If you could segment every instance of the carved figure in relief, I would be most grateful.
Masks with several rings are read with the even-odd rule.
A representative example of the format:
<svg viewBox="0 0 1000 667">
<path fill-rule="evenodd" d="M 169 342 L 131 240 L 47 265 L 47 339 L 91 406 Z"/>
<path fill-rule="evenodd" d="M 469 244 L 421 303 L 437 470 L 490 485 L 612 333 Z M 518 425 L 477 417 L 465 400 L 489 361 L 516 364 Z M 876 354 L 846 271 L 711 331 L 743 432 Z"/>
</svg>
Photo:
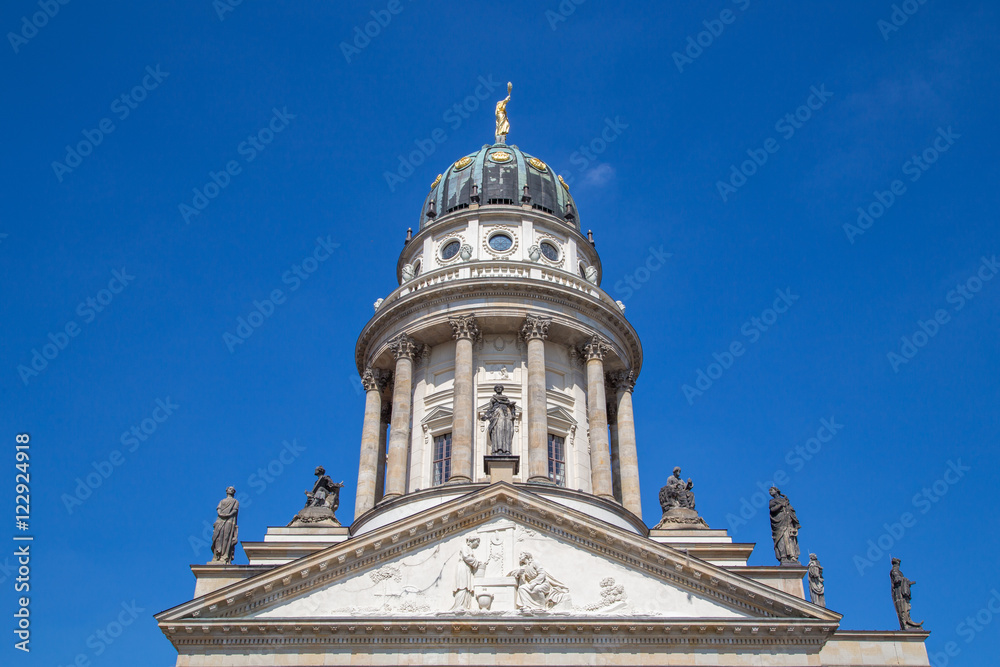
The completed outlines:
<svg viewBox="0 0 1000 667">
<path fill-rule="evenodd" d="M 911 588 L 916 582 L 905 577 L 900 569 L 901 559 L 892 557 L 892 566 L 890 574 L 892 597 L 897 614 L 901 630 L 906 631 L 917 631 L 922 629 L 923 622 L 914 622 L 911 617 Z"/>
<path fill-rule="evenodd" d="M 213 529 L 212 549 L 213 557 L 210 563 L 216 563 L 231 564 L 233 560 L 238 537 L 237 519 L 239 507 L 239 503 L 235 498 L 235 488 L 231 486 L 226 489 L 227 496 L 217 506 L 217 519 L 214 524 Z"/>
<path fill-rule="evenodd" d="M 490 405 L 480 419 L 489 422 L 489 437 L 492 455 L 510 455 L 514 431 L 515 402 L 503 395 L 503 386 L 498 384 L 494 388 L 495 394 L 491 399 Z"/>
<path fill-rule="evenodd" d="M 534 561 L 533 556 L 527 552 L 522 552 L 519 556 L 520 567 L 507 574 L 516 579 L 515 604 L 518 609 L 532 611 L 546 611 L 564 602 L 568 603 L 570 599 L 569 588 L 550 575 L 541 565 Z"/>
<path fill-rule="evenodd" d="M 476 558 L 475 551 L 480 546 L 480 538 L 475 536 L 466 537 L 466 543 L 461 547 L 455 573 L 455 582 L 453 590 L 454 601 L 451 611 L 471 610 L 475 598 L 474 587 L 474 578 L 475 572 L 486 564 Z"/>
<path fill-rule="evenodd" d="M 799 557 L 800 551 L 797 537 L 800 526 L 794 509 L 791 505 L 789 499 L 776 487 L 771 487 L 769 492 L 772 497 L 769 506 L 772 534 L 775 556 L 781 565 L 799 565 Z"/>
</svg>

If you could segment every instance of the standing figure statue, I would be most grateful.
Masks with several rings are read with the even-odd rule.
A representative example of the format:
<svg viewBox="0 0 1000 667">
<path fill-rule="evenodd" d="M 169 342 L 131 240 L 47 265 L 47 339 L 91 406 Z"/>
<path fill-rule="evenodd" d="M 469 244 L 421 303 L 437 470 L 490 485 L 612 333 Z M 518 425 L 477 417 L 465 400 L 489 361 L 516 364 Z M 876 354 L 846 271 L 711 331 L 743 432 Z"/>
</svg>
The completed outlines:
<svg viewBox="0 0 1000 667">
<path fill-rule="evenodd" d="M 781 565 L 799 565 L 800 550 L 797 537 L 800 526 L 795 511 L 787 497 L 783 495 L 777 487 L 771 487 L 769 491 L 772 498 L 769 503 L 770 519 L 775 555 Z"/>
<path fill-rule="evenodd" d="M 516 581 L 515 598 L 515 605 L 519 610 L 536 611 L 546 611 L 562 603 L 570 603 L 569 588 L 548 574 L 544 568 L 534 561 L 532 554 L 523 551 L 519 556 L 519 567 L 506 575 L 514 577 Z"/>
<path fill-rule="evenodd" d="M 808 566 L 808 576 L 810 595 L 812 603 L 825 608 L 825 591 L 823 573 L 823 569 L 815 553 L 810 553 L 809 557 L 810 559 Z"/>
<path fill-rule="evenodd" d="M 496 104 L 496 143 L 505 143 L 506 135 L 510 132 L 510 127 L 507 115 L 506 108 L 511 96 L 512 83 L 508 81 L 508 93 L 507 97 Z"/>
<path fill-rule="evenodd" d="M 210 564 L 216 563 L 231 564 L 234 558 L 236 545 L 238 540 L 238 532 L 237 519 L 239 507 L 239 502 L 234 498 L 236 490 L 232 485 L 226 489 L 226 497 L 220 501 L 217 507 L 217 519 L 214 524 L 213 529 L 212 547 L 213 557 Z"/>
<path fill-rule="evenodd" d="M 511 455 L 511 446 L 513 438 L 516 403 L 503 395 L 503 386 L 498 384 L 494 386 L 495 395 L 491 399 L 490 405 L 480 419 L 489 422 L 488 429 L 492 455 Z"/>
<path fill-rule="evenodd" d="M 916 631 L 922 629 L 923 622 L 914 622 L 911 618 L 911 586 L 917 582 L 907 579 L 900 570 L 901 559 L 892 558 L 892 566 L 890 574 L 892 596 L 901 630 L 906 631 Z"/>
<path fill-rule="evenodd" d="M 334 483 L 322 466 L 318 466 L 314 473 L 317 478 L 312 490 L 304 492 L 307 497 L 305 505 L 288 525 L 293 526 L 305 524 L 316 524 L 330 526 L 341 526 L 334 515 L 339 506 L 339 494 L 344 482 Z"/>
<path fill-rule="evenodd" d="M 486 564 L 475 557 L 475 550 L 480 546 L 480 538 L 476 536 L 466 537 L 466 543 L 461 547 L 455 573 L 455 582 L 453 591 L 454 601 L 451 611 L 472 610 L 472 603 L 475 598 L 474 587 L 474 576 L 476 571 Z"/>
</svg>

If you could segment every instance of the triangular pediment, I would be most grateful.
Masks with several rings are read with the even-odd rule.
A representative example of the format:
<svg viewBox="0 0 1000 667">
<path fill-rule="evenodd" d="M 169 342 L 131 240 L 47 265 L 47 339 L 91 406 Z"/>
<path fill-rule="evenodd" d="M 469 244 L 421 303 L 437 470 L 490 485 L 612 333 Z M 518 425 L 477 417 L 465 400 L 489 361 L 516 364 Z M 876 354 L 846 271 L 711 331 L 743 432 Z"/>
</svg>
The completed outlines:
<svg viewBox="0 0 1000 667">
<path fill-rule="evenodd" d="M 474 575 L 474 590 L 484 585 L 475 579 L 501 579 L 520 565 L 515 561 L 520 553 L 527 550 L 554 581 L 568 588 L 566 599 L 550 607 L 548 613 L 584 617 L 595 614 L 672 619 L 770 619 L 785 618 L 837 623 L 839 615 L 631 532 L 600 521 L 523 489 L 505 484 L 496 484 L 226 587 L 157 615 L 161 623 L 214 619 L 327 619 L 363 616 L 418 616 L 450 613 L 460 552 L 468 536 L 478 536 L 481 542 L 473 557 L 489 565 Z M 486 614 L 476 602 L 468 614 Z"/>
</svg>

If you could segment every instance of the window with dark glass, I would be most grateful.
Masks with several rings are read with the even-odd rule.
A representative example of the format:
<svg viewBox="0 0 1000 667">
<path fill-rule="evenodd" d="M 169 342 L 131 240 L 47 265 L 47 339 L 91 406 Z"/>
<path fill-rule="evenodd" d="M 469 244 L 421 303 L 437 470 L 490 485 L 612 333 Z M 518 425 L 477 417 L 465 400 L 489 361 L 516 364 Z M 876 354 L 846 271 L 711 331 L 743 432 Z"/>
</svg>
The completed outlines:
<svg viewBox="0 0 1000 667">
<path fill-rule="evenodd" d="M 565 475 L 565 455 L 564 438 L 553 434 L 548 434 L 548 472 L 549 480 L 560 486 L 565 486 L 566 482 Z"/>
<path fill-rule="evenodd" d="M 453 240 L 445 245 L 442 249 L 441 252 L 442 259 L 447 260 L 453 257 L 459 252 L 461 245 L 459 241 Z"/>
<path fill-rule="evenodd" d="M 452 433 L 448 433 L 434 437 L 433 464 L 433 485 L 439 485 L 445 483 L 448 479 L 450 475 L 452 443 Z"/>
<path fill-rule="evenodd" d="M 502 252 L 509 250 L 513 246 L 513 241 L 511 237 L 501 232 L 490 237 L 488 242 L 490 247 L 495 251 Z"/>
<path fill-rule="evenodd" d="M 553 243 L 543 242 L 540 245 L 541 252 L 545 257 L 551 261 L 558 261 L 559 257 L 559 251 Z"/>
</svg>

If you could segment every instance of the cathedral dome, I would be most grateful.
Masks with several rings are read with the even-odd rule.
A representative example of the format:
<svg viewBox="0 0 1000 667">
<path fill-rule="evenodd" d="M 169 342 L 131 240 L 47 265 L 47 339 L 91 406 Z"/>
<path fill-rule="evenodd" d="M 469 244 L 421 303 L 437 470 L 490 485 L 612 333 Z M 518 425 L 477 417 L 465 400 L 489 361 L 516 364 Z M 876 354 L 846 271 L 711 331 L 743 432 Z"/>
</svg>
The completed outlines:
<svg viewBox="0 0 1000 667">
<path fill-rule="evenodd" d="M 425 200 L 419 223 L 420 230 L 431 224 L 438 218 L 459 210 L 469 208 L 471 204 L 521 206 L 527 204 L 537 211 L 552 215 L 579 229 L 577 210 L 568 186 L 545 162 L 522 151 L 517 146 L 497 143 L 492 145 L 484 145 L 481 149 L 454 162 L 436 178 Z"/>
</svg>

